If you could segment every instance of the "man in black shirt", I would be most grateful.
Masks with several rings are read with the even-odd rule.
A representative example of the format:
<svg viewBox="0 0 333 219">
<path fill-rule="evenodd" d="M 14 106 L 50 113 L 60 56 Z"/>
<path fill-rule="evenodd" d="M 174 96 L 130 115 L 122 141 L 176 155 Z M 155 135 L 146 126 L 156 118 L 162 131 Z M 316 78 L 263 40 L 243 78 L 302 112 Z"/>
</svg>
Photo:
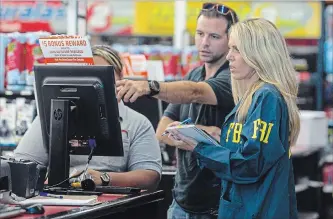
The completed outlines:
<svg viewBox="0 0 333 219">
<path fill-rule="evenodd" d="M 218 138 L 221 132 L 220 128 L 226 115 L 233 109 L 234 105 L 231 91 L 230 80 L 229 64 L 226 60 L 226 56 L 228 52 L 228 31 L 231 25 L 237 21 L 237 17 L 234 11 L 223 5 L 212 3 L 204 3 L 198 18 L 195 38 L 196 46 L 199 52 L 200 58 L 204 63 L 204 65 L 193 70 L 186 76 L 185 80 L 176 82 L 162 83 L 154 81 L 135 81 L 125 80 L 117 82 L 118 98 L 127 101 L 134 102 L 139 96 L 148 95 L 171 103 L 165 111 L 163 116 L 158 126 L 156 135 L 159 140 L 167 144 L 172 145 L 171 141 L 166 137 L 161 136 L 168 124 L 174 121 L 182 121 L 189 117 L 204 130 Z M 220 181 L 209 169 L 200 169 L 197 163 L 196 157 L 190 152 L 182 150 L 177 150 L 177 165 L 178 169 L 175 179 L 175 184 L 173 192 L 174 200 L 168 211 L 168 219 L 179 219 L 184 218 L 207 219 L 215 218 L 214 213 L 217 210 L 220 197 Z"/>
</svg>

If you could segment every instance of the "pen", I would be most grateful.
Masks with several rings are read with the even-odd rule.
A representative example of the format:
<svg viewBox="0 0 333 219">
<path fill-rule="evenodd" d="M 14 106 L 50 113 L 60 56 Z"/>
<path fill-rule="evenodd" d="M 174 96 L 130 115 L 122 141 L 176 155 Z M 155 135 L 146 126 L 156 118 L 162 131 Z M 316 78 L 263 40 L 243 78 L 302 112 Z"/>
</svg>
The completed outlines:
<svg viewBox="0 0 333 219">
<path fill-rule="evenodd" d="M 191 118 L 187 118 L 187 119 L 183 121 L 178 125 L 181 125 L 188 124 L 192 122 Z M 168 134 L 168 132 L 166 131 L 161 135 L 164 136 Z"/>
<path fill-rule="evenodd" d="M 41 196 L 53 198 L 57 198 L 61 199 L 64 197 L 62 196 L 56 195 L 43 192 L 40 192 L 39 196 L 40 195 Z"/>
</svg>

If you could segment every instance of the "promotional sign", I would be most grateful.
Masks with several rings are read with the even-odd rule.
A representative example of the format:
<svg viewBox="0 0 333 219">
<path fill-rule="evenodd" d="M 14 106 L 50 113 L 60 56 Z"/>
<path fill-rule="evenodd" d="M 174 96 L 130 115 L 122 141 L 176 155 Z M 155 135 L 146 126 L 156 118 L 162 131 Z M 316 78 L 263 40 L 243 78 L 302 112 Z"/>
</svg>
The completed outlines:
<svg viewBox="0 0 333 219">
<path fill-rule="evenodd" d="M 16 31 L 20 32 L 39 31 L 43 30 L 44 31 L 53 32 L 57 25 L 51 21 L 56 21 L 63 25 L 66 21 L 66 7 L 64 7 L 61 0 L 57 0 L 49 1 L 48 0 L 42 1 L 34 0 L 24 1 L 0 0 L 0 32 L 12 32 Z"/>
<path fill-rule="evenodd" d="M 60 36 L 54 35 L 56 36 L 52 36 L 44 38 L 40 38 L 39 41 L 42 52 L 43 52 L 45 64 L 75 64 L 94 65 L 93 57 L 89 41 L 87 37 L 75 36 Z"/>
<path fill-rule="evenodd" d="M 316 39 L 320 38 L 321 28 L 321 2 L 276 2 L 246 1 L 242 2 L 236 1 L 225 1 L 222 3 L 235 10 L 240 20 L 243 20 L 247 18 L 262 17 L 274 22 L 279 29 L 286 38 L 301 38 Z M 134 34 L 143 35 L 162 35 L 169 36 L 173 35 L 174 29 L 174 14 L 175 10 L 173 1 L 169 2 L 137 1 L 135 4 L 135 15 L 133 31 Z M 202 2 L 194 1 L 188 1 L 187 6 L 187 21 L 186 28 L 189 33 L 194 34 L 195 30 L 197 17 L 202 7 Z"/>
<path fill-rule="evenodd" d="M 0 0 L 0 32 L 22 32 L 45 31 L 57 34 L 67 33 L 67 8 L 63 0 Z M 130 35 L 132 32 L 134 9 L 134 1 L 130 0 L 131 1 L 114 0 L 110 1 L 106 0 L 87 0 L 87 28 L 89 33 L 96 34 L 104 33 L 118 35 Z M 82 7 L 80 3 L 78 7 Z"/>
</svg>

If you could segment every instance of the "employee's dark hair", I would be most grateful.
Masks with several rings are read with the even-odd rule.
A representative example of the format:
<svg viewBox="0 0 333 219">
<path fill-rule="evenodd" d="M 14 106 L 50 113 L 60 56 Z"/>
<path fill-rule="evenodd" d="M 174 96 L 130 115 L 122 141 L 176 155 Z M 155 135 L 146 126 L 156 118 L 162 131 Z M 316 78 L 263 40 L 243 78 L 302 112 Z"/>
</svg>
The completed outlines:
<svg viewBox="0 0 333 219">
<path fill-rule="evenodd" d="M 236 12 L 231 9 L 230 13 L 226 14 L 226 15 L 221 13 L 217 10 L 214 9 L 210 10 L 206 10 L 202 9 L 199 14 L 197 18 L 199 18 L 201 15 L 210 18 L 225 18 L 227 21 L 228 22 L 226 32 L 228 33 L 230 28 L 233 24 L 238 22 L 239 20 L 237 15 Z"/>
<path fill-rule="evenodd" d="M 122 71 L 123 69 L 123 63 L 121 58 L 119 54 L 116 50 L 112 49 L 112 47 L 107 45 L 94 45 L 96 46 L 92 46 L 92 52 L 94 56 L 100 56 L 100 57 L 105 59 L 110 65 L 114 66 L 115 71 L 122 79 L 123 75 Z"/>
</svg>

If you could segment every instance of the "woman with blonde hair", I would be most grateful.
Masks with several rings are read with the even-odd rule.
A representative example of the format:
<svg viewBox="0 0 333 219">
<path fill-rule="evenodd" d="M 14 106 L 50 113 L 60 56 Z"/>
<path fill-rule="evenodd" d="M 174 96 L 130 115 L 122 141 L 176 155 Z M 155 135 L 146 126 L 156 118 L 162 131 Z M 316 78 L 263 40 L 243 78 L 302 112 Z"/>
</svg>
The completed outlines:
<svg viewBox="0 0 333 219">
<path fill-rule="evenodd" d="M 219 218 L 228 219 L 282 219 L 291 219 L 298 218 L 294 179 L 291 157 L 290 148 L 296 142 L 299 132 L 300 125 L 298 109 L 296 103 L 298 88 L 295 72 L 283 37 L 273 23 L 261 18 L 240 21 L 231 27 L 229 43 L 229 52 L 227 56 L 230 64 L 233 97 L 236 105 L 232 112 L 227 116 L 223 125 L 220 142 L 220 146 L 205 144 L 183 135 L 176 131 L 171 131 L 169 136 L 179 148 L 193 151 L 196 155 L 200 166 L 213 170 L 217 176 L 221 178 L 222 188 L 219 210 Z M 170 125 L 178 125 L 177 121 Z"/>
</svg>

